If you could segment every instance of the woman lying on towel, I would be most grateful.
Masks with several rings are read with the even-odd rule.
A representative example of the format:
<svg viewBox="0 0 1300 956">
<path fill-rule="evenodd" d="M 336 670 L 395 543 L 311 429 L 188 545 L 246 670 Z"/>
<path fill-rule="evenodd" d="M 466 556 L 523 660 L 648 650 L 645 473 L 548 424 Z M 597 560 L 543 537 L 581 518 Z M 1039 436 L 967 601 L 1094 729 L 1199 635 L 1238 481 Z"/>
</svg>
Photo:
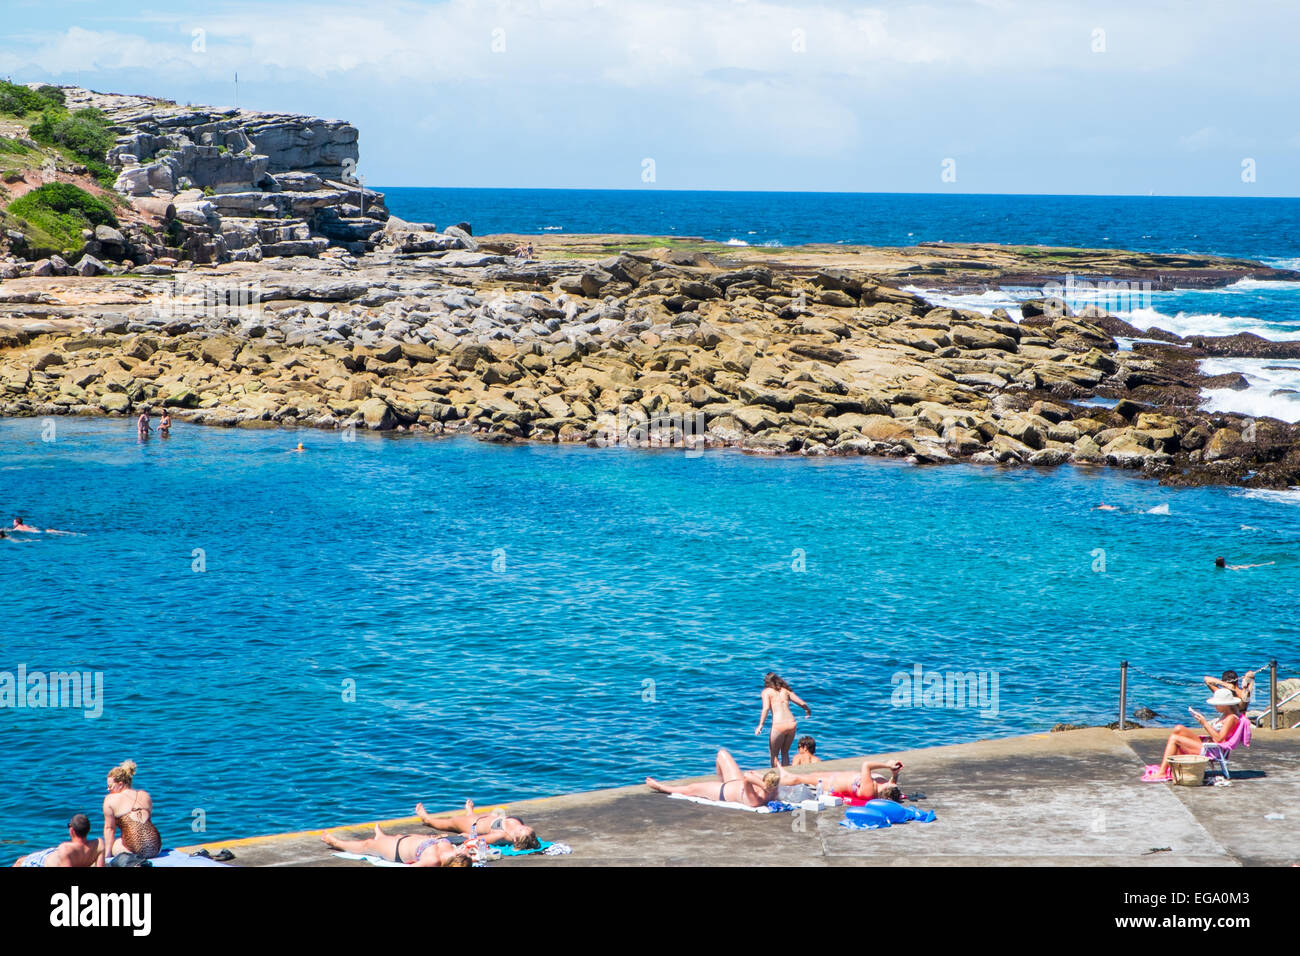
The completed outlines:
<svg viewBox="0 0 1300 956">
<path fill-rule="evenodd" d="M 865 761 L 858 772 L 842 772 L 798 775 L 783 769 L 780 782 L 784 786 L 803 784 L 814 788 L 820 783 L 825 791 L 837 796 L 857 797 L 865 800 L 884 799 L 902 803 L 903 795 L 897 779 L 904 765 L 897 761 L 886 763 Z M 873 770 L 887 770 L 890 774 L 888 780 L 872 776 Z"/>
<path fill-rule="evenodd" d="M 328 845 L 342 851 L 367 856 L 375 856 L 390 861 L 423 867 L 466 867 L 471 865 L 470 848 L 468 844 L 458 847 L 445 838 L 405 834 L 401 835 L 390 835 L 383 832 L 380 826 L 376 823 L 373 837 L 359 840 L 342 839 L 329 832 L 323 833 L 321 839 Z"/>
<path fill-rule="evenodd" d="M 645 784 L 657 792 L 698 797 L 721 802 L 733 802 L 752 807 L 762 807 L 775 800 L 781 777 L 778 769 L 771 769 L 761 774 L 755 771 L 742 772 L 734 758 L 724 749 L 719 749 L 716 756 L 715 769 L 718 782 L 708 782 L 675 786 L 664 784 L 650 777 L 645 778 Z"/>
<path fill-rule="evenodd" d="M 1195 711 L 1191 713 L 1206 733 L 1202 734 L 1181 725 L 1176 726 L 1168 739 L 1163 758 L 1156 771 L 1145 774 L 1143 780 L 1169 780 L 1169 759 L 1175 755 L 1200 755 L 1206 742 L 1220 743 L 1232 736 L 1241 718 L 1235 713 L 1241 701 L 1238 695 L 1226 687 L 1220 687 L 1206 702 L 1214 707 L 1219 716 L 1212 721 Z"/>
<path fill-rule="evenodd" d="M 435 829 L 461 834 L 468 837 L 475 833 L 488 844 L 495 844 L 509 841 L 516 850 L 524 851 L 540 849 L 540 841 L 534 830 L 517 817 L 508 817 L 496 812 L 477 813 L 472 800 L 466 800 L 464 815 L 433 816 L 427 813 L 422 803 L 416 804 L 416 814 L 425 825 Z"/>
</svg>

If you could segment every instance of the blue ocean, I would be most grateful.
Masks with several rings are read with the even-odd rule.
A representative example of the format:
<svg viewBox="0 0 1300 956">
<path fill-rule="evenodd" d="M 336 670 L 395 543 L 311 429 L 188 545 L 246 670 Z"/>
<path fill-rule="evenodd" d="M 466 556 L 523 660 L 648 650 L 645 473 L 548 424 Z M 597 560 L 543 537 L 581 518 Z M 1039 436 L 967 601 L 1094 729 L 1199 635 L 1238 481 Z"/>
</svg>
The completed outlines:
<svg viewBox="0 0 1300 956">
<path fill-rule="evenodd" d="M 418 799 L 434 807 L 501 801 L 710 772 L 715 748 L 728 746 L 746 766 L 766 764 L 766 736 L 755 736 L 763 673 L 778 670 L 814 710 L 800 725 L 827 758 L 1045 730 L 1058 722 L 1103 723 L 1117 719 L 1120 660 L 1131 661 L 1129 708 L 1146 705 L 1172 725 L 1206 697 L 1199 676 L 1280 661 L 1282 676 L 1300 673 L 1298 493 L 1166 488 L 1116 471 L 917 467 L 870 459 L 813 461 L 560 446 L 497 446 L 464 439 L 176 426 L 172 438 L 139 444 L 128 421 L 0 419 L 0 503 L 32 524 L 76 533 L 0 541 L 0 589 L 9 610 L 0 673 L 74 671 L 100 676 L 103 694 L 93 707 L 0 708 L 0 767 L 11 784 L 0 793 L 0 863 L 58 840 L 71 812 L 97 814 L 108 769 L 134 758 L 167 845 L 406 815 Z M 1141 220 L 1159 202 L 1109 200 L 1116 245 L 1148 232 L 1170 249 L 1189 245 L 1278 260 L 1296 256 L 1296 201 L 1263 201 L 1252 215 L 1229 200 L 1162 200 L 1178 213 Z M 478 231 L 666 232 L 663 207 L 616 219 L 623 197 L 588 196 L 580 216 L 507 190 L 476 203 L 470 190 L 427 190 L 409 200 L 390 190 L 391 208 L 406 219 L 470 220 Z M 1093 245 L 1105 209 L 1093 220 L 1053 198 L 980 236 L 976 213 L 944 215 L 919 199 L 911 216 L 931 238 Z M 1160 313 L 1299 327 L 1293 288 L 1177 293 L 1151 306 Z M 854 233 L 794 196 L 747 225 L 781 241 L 898 242 L 886 214 Z M 671 195 L 678 233 L 732 237 L 745 194 Z M 934 674 L 976 674 L 986 695 L 961 707 L 930 706 L 911 685 Z M 1214 557 L 1259 568 L 1216 572 Z"/>
</svg>

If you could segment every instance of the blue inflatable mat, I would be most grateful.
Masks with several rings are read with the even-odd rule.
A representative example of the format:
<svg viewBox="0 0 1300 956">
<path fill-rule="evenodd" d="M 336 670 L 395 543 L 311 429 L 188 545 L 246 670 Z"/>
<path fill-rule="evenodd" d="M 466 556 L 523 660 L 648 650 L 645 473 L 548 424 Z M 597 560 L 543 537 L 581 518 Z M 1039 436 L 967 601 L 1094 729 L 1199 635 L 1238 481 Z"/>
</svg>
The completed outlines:
<svg viewBox="0 0 1300 956">
<path fill-rule="evenodd" d="M 937 819 L 934 810 L 921 810 L 891 801 L 878 799 L 870 801 L 861 807 L 849 807 L 840 825 L 853 829 L 878 829 L 891 826 L 896 823 L 921 822 L 932 822 Z"/>
</svg>

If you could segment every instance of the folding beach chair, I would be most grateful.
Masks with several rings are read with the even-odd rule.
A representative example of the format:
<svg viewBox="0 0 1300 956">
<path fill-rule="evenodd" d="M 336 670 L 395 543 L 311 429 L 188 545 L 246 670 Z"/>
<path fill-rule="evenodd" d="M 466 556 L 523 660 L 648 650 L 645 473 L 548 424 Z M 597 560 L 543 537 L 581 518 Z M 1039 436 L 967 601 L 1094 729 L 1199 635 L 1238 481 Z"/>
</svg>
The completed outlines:
<svg viewBox="0 0 1300 956">
<path fill-rule="evenodd" d="M 1228 761 L 1231 754 L 1238 746 L 1249 748 L 1252 736 L 1251 723 L 1246 717 L 1240 716 L 1232 734 L 1221 743 L 1206 741 L 1202 746 L 1202 755 L 1218 763 L 1225 779 L 1230 779 Z"/>
</svg>

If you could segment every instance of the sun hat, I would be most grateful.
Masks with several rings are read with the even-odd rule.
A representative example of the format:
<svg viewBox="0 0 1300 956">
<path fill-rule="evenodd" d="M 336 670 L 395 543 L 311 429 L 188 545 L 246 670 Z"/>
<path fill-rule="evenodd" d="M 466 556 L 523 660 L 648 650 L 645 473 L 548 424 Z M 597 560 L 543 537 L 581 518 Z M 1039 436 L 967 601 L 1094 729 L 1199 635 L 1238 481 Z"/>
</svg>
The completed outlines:
<svg viewBox="0 0 1300 956">
<path fill-rule="evenodd" d="M 1213 706 L 1234 706 L 1240 703 L 1240 699 L 1231 691 L 1225 688 L 1218 688 L 1211 697 L 1207 699 L 1207 703 Z"/>
</svg>

